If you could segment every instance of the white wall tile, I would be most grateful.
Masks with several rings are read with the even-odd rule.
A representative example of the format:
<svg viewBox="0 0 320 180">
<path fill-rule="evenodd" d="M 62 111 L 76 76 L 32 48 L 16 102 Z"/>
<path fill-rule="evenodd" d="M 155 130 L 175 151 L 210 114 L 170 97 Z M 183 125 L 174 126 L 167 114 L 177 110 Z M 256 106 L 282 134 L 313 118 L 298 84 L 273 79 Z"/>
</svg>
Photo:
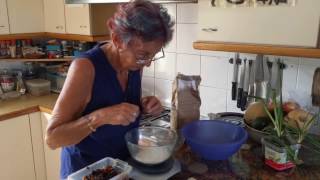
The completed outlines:
<svg viewBox="0 0 320 180">
<path fill-rule="evenodd" d="M 177 24 L 177 51 L 178 53 L 195 54 L 200 54 L 200 51 L 198 50 L 193 49 L 193 41 L 194 43 L 197 39 L 197 24 Z"/>
<path fill-rule="evenodd" d="M 226 90 L 218 89 L 209 87 L 201 86 L 200 87 L 200 95 L 202 103 L 201 108 L 201 115 L 207 115 L 208 113 L 212 113 L 225 112 L 226 110 L 226 99 L 227 93 L 226 95 Z"/>
<path fill-rule="evenodd" d="M 165 58 L 155 61 L 155 77 L 157 78 L 170 80 L 174 80 L 176 73 L 176 53 L 165 53 Z"/>
<path fill-rule="evenodd" d="M 166 47 L 164 47 L 164 51 L 167 52 L 176 52 L 177 50 L 177 25 L 174 26 L 174 31 L 172 39 Z"/>
<path fill-rule="evenodd" d="M 250 59 L 248 60 L 252 59 L 250 60 L 255 60 L 257 55 L 255 54 L 243 53 L 239 53 L 239 58 L 242 59 Z"/>
<path fill-rule="evenodd" d="M 201 74 L 202 80 L 201 84 L 203 85 L 212 87 L 219 88 L 227 89 L 228 75 L 228 60 L 221 58 L 215 57 L 201 56 Z"/>
<path fill-rule="evenodd" d="M 200 60 L 200 56 L 198 55 L 179 54 L 177 54 L 177 55 L 177 73 L 179 73 L 179 72 L 186 75 L 200 75 L 200 67 L 201 65 Z"/>
<path fill-rule="evenodd" d="M 154 95 L 155 83 L 154 81 L 156 80 L 152 77 L 142 77 L 142 96 L 152 96 Z"/>
<path fill-rule="evenodd" d="M 233 74 L 233 64 L 228 63 L 228 67 L 227 71 L 228 73 L 227 77 L 228 77 L 227 85 L 227 89 L 231 90 L 232 86 Z M 239 75 L 240 67 L 239 65 L 238 71 L 238 75 Z"/>
<path fill-rule="evenodd" d="M 198 21 L 198 5 L 196 4 L 178 4 L 177 7 L 177 23 L 197 23 Z"/>
<path fill-rule="evenodd" d="M 200 50 L 200 54 L 203 56 L 208 56 L 221 57 L 225 57 L 229 59 L 232 58 L 234 58 L 235 54 L 234 52 L 228 52 L 218 51 L 214 51 Z"/>
<path fill-rule="evenodd" d="M 176 48 L 177 38 L 176 33 L 177 35 L 177 28 L 176 23 L 174 27 L 174 32 L 173 37 L 171 41 L 164 49 L 165 52 L 176 52 Z M 177 22 L 176 14 L 178 13 L 176 13 L 177 5 L 175 4 L 163 4 L 164 7 L 167 8 L 168 12 L 174 21 L 175 22 Z"/>
<path fill-rule="evenodd" d="M 143 76 L 150 77 L 154 77 L 154 63 L 153 61 L 149 67 L 145 66 L 143 69 Z"/>
<path fill-rule="evenodd" d="M 174 21 L 176 22 L 177 12 L 177 5 L 175 4 L 162 4 L 163 7 L 167 9 L 167 11 Z"/>
<path fill-rule="evenodd" d="M 174 82 L 170 80 L 156 79 L 155 80 L 155 96 L 157 96 L 161 102 L 163 106 L 170 107 L 171 107 L 172 88 L 172 82 Z"/>
<path fill-rule="evenodd" d="M 283 91 L 294 91 L 296 88 L 298 72 L 299 64 L 299 58 L 287 57 L 280 57 L 286 65 L 286 67 L 283 71 Z"/>
</svg>

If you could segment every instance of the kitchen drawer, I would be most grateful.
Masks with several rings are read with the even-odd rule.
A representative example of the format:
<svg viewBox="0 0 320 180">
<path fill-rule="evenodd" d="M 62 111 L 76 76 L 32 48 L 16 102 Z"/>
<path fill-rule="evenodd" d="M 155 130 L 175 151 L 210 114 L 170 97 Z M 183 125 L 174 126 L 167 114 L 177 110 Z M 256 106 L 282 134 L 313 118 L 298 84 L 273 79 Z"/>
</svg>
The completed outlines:
<svg viewBox="0 0 320 180">
<path fill-rule="evenodd" d="M 295 7 L 259 7 L 255 8 L 251 7 L 225 8 L 212 7 L 210 4 L 211 0 L 200 0 L 198 4 L 199 11 L 198 40 L 209 41 L 235 42 L 240 43 L 249 43 L 264 44 L 297 46 L 316 47 L 319 45 L 319 36 L 318 38 L 320 19 L 320 0 L 315 0 L 299 1 Z"/>
</svg>

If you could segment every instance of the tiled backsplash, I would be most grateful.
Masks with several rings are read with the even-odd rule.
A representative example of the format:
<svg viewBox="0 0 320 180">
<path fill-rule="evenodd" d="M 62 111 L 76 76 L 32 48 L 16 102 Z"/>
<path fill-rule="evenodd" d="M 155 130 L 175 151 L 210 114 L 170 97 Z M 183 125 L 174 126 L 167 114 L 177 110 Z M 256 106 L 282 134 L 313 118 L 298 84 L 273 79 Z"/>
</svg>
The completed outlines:
<svg viewBox="0 0 320 180">
<path fill-rule="evenodd" d="M 192 44 L 197 38 L 196 30 L 197 24 L 197 4 L 169 4 L 165 5 L 168 9 L 170 14 L 176 19 L 176 32 L 173 40 L 165 50 L 166 58 L 158 61 L 147 69 L 145 67 L 143 81 L 143 94 L 146 95 L 154 94 L 160 98 L 162 103 L 166 106 L 170 106 L 172 87 L 172 82 L 175 76 L 178 72 L 191 75 L 201 75 L 202 79 L 200 91 L 202 101 L 201 114 L 206 115 L 210 112 L 234 111 L 239 112 L 234 101 L 231 101 L 231 91 L 232 65 L 228 63 L 229 58 L 234 56 L 234 53 L 209 51 L 201 51 L 193 49 Z M 313 74 L 315 68 L 320 66 L 320 59 L 295 58 L 291 57 L 280 57 L 288 65 L 284 72 L 283 89 L 285 98 L 290 94 L 300 101 L 308 101 L 308 103 L 302 103 L 303 106 L 312 102 L 310 98 Z M 240 54 L 240 57 L 246 57 L 251 59 L 255 59 L 255 54 Z M 320 122 L 314 128 L 320 129 Z M 270 56 L 271 59 L 275 57 Z"/>
</svg>

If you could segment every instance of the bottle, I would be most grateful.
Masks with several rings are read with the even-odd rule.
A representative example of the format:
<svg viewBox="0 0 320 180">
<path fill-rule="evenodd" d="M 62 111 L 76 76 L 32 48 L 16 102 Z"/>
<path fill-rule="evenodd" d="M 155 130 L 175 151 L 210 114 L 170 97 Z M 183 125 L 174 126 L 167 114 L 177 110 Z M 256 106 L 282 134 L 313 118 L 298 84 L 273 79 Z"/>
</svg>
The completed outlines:
<svg viewBox="0 0 320 180">
<path fill-rule="evenodd" d="M 7 52 L 6 48 L 5 41 L 0 41 L 0 56 L 4 57 L 7 56 Z"/>
<path fill-rule="evenodd" d="M 21 40 L 17 40 L 16 43 L 16 57 L 18 58 L 22 58 L 23 57 L 22 52 L 22 44 Z"/>
<path fill-rule="evenodd" d="M 17 92 L 19 92 L 21 94 L 25 94 L 26 90 L 26 88 L 23 81 L 22 77 L 22 73 L 20 70 L 17 75 L 17 83 L 16 88 Z"/>
<path fill-rule="evenodd" d="M 12 56 L 11 55 L 10 51 L 11 41 L 7 40 L 5 41 L 7 53 L 8 56 Z"/>
<path fill-rule="evenodd" d="M 62 55 L 65 56 L 69 56 L 69 53 L 67 45 L 67 41 L 63 40 L 62 42 L 61 40 L 62 51 Z"/>
<path fill-rule="evenodd" d="M 29 47 L 32 47 L 32 39 L 27 39 L 26 41 L 26 45 Z"/>
<path fill-rule="evenodd" d="M 17 41 L 13 40 L 11 42 L 10 48 L 9 46 L 11 58 L 16 58 L 16 42 Z"/>
</svg>

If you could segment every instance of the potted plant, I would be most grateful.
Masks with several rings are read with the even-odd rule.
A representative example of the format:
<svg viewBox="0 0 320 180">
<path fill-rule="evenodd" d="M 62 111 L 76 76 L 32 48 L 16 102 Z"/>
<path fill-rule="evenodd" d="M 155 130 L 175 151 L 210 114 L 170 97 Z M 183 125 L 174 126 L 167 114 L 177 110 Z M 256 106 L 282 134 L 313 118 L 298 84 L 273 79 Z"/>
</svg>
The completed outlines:
<svg viewBox="0 0 320 180">
<path fill-rule="evenodd" d="M 286 129 L 286 126 L 284 117 L 284 113 L 282 107 L 282 98 L 280 94 L 280 100 L 277 100 L 276 93 L 273 89 L 272 96 L 273 115 L 269 111 L 267 107 L 267 103 L 264 102 L 265 106 L 264 106 L 266 113 L 267 111 L 268 116 L 272 123 L 273 127 L 272 129 L 269 129 L 269 136 L 262 138 L 262 144 L 264 148 L 265 163 L 271 167 L 277 170 L 283 170 L 291 168 L 295 166 L 295 162 L 297 161 L 297 157 L 299 149 L 300 149 L 300 145 L 294 142 Z"/>
<path fill-rule="evenodd" d="M 281 94 L 280 96 L 280 100 L 276 99 L 275 92 L 273 92 L 272 102 L 273 106 L 273 114 L 269 112 L 266 103 L 264 108 L 273 124 L 273 129 L 269 129 L 269 135 L 261 140 L 264 147 L 265 163 L 271 167 L 277 170 L 283 170 L 291 168 L 303 163 L 298 157 L 298 154 L 304 140 L 306 139 L 314 146 L 312 150 L 316 152 L 320 153 L 319 149 L 320 145 L 319 141 L 315 139 L 310 135 L 309 136 L 308 131 L 317 118 L 319 114 L 313 115 L 300 109 L 288 114 L 288 116 L 284 116 Z M 299 118 L 302 122 L 301 124 L 289 115 L 291 114 L 295 114 L 299 113 Z"/>
<path fill-rule="evenodd" d="M 301 109 L 298 109 L 290 114 L 290 113 L 286 116 L 283 108 L 282 97 L 282 90 L 281 88 L 282 76 L 280 72 L 280 91 L 278 92 L 274 89 L 270 92 L 271 96 L 270 101 L 260 98 L 264 105 L 264 109 L 272 123 L 272 128 L 268 129 L 268 135 L 262 139 L 262 143 L 264 151 L 265 161 L 266 164 L 274 169 L 281 171 L 294 167 L 302 163 L 302 162 L 298 157 L 299 151 L 302 145 L 302 143 L 306 138 L 313 146 L 312 150 L 316 152 L 320 153 L 320 142 L 307 133 L 308 131 L 317 118 L 319 114 L 313 115 Z M 270 111 L 270 104 L 272 108 L 271 107 L 272 111 Z M 295 113 L 300 116 L 297 116 L 293 113 Z M 296 121 L 297 118 L 300 121 Z M 295 115 L 290 116 L 291 114 Z"/>
</svg>

